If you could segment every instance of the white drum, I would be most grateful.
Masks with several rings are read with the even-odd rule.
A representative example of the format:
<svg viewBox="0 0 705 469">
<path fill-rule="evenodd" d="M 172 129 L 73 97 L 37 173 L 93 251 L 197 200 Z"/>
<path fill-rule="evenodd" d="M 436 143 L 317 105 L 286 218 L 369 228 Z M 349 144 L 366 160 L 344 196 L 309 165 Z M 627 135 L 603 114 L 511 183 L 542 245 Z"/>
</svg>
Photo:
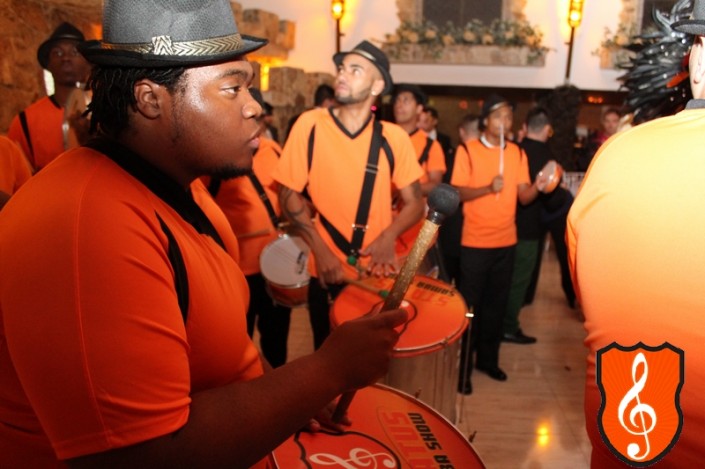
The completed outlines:
<svg viewBox="0 0 705 469">
<path fill-rule="evenodd" d="M 275 303 L 292 308 L 306 305 L 310 278 L 308 270 L 308 260 L 310 248 L 300 237 L 283 234 L 265 246 L 260 255 L 260 265 L 261 273 L 265 280 L 268 293 Z"/>
</svg>

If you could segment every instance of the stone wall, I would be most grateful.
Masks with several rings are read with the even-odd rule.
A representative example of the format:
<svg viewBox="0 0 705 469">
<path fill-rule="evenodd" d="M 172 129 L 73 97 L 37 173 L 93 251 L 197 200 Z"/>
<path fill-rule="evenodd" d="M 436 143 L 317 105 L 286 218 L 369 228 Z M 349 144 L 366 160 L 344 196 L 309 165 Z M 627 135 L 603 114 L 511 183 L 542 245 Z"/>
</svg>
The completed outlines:
<svg viewBox="0 0 705 469">
<path fill-rule="evenodd" d="M 12 118 L 20 111 L 40 97 L 45 95 L 43 72 L 36 59 L 37 48 L 62 21 L 71 22 L 84 32 L 87 39 L 101 38 L 102 8 L 102 0 L 0 0 L 0 9 L 4 12 L 0 17 L 0 109 L 0 134 L 5 134 Z M 241 33 L 269 39 L 269 44 L 256 53 L 249 56 L 252 60 L 286 60 L 289 52 L 295 45 L 295 23 L 281 19 L 275 14 L 260 9 L 251 9 L 243 10 L 239 3 L 230 1 Z"/>
</svg>

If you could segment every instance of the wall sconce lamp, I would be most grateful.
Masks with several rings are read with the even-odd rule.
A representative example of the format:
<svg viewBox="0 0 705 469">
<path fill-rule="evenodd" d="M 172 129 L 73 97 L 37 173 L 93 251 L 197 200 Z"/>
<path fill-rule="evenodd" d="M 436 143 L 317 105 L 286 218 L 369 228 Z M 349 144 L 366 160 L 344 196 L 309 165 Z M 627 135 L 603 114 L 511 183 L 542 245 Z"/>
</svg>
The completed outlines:
<svg viewBox="0 0 705 469">
<path fill-rule="evenodd" d="M 565 79 L 567 84 L 569 81 L 570 72 L 574 40 L 574 35 L 575 29 L 582 23 L 584 0 L 570 0 L 568 16 L 568 23 L 571 29 L 569 43 L 568 56 Z"/>
<path fill-rule="evenodd" d="M 340 40 L 343 34 L 341 32 L 340 26 L 340 22 L 345 12 L 345 0 L 332 0 L 331 5 L 331 13 L 336 22 L 336 53 L 340 52 L 341 48 L 340 44 Z"/>
</svg>

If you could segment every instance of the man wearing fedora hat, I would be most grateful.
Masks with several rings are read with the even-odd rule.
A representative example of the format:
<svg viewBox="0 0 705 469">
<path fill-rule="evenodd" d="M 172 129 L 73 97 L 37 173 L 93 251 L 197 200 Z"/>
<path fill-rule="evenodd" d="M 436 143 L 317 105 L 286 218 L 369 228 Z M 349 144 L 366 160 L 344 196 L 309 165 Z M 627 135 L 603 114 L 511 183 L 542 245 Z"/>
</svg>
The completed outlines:
<svg viewBox="0 0 705 469">
<path fill-rule="evenodd" d="M 537 177 L 533 184 L 529 176 L 528 160 L 524 151 L 504 137 L 512 128 L 513 105 L 503 97 L 492 93 L 483 103 L 479 124 L 480 138 L 466 142 L 458 147 L 451 182 L 459 191 L 463 207 L 464 220 L 461 238 L 461 270 L 459 290 L 466 302 L 474 311 L 474 318 L 469 331 L 463 336 L 458 391 L 469 395 L 472 391 L 470 378 L 473 366 L 498 381 L 505 381 L 508 377 L 499 366 L 499 351 L 503 334 L 503 324 L 511 282 L 517 236 L 515 217 L 517 202 L 529 205 L 546 185 L 547 175 Z"/>
<path fill-rule="evenodd" d="M 65 122 L 64 108 L 69 97 L 79 84 L 85 83 L 90 70 L 89 64 L 78 51 L 77 46 L 85 41 L 83 33 L 70 23 L 64 22 L 56 28 L 49 38 L 40 45 L 37 52 L 37 59 L 42 68 L 48 70 L 52 75 L 54 83 L 54 95 L 42 97 L 13 118 L 8 131 L 8 136 L 19 144 L 27 156 L 35 171 L 40 170 L 65 150 L 63 126 Z"/>
<path fill-rule="evenodd" d="M 246 330 L 248 292 L 245 279 L 237 263 L 237 241 L 224 216 L 198 178 L 205 175 L 226 177 L 249 173 L 260 130 L 257 119 L 262 110 L 248 91 L 255 73 L 244 55 L 263 46 L 267 41 L 239 34 L 228 0 L 104 0 L 103 40 L 85 43 L 80 50 L 94 66 L 89 83 L 92 92 L 91 119 L 100 134 L 86 146 L 71 150 L 25 184 L 3 209 L 0 231 L 0 467 L 262 467 L 269 452 L 306 424 L 315 430 L 338 395 L 373 383 L 384 374 L 405 313 L 399 310 L 344 324 L 335 330 L 318 352 L 263 374 L 264 366 Z"/>
<path fill-rule="evenodd" d="M 677 114 L 640 124 L 612 138 L 596 154 L 568 215 L 567 237 L 572 275 L 585 317 L 586 345 L 589 349 L 585 398 L 585 415 L 588 434 L 592 443 L 592 467 L 613 468 L 639 465 L 669 468 L 701 467 L 704 459 L 705 409 L 702 404 L 705 393 L 705 295 L 705 278 L 701 269 L 705 262 L 705 222 L 705 163 L 701 142 L 705 131 L 705 0 L 695 0 L 691 18 L 672 23 L 676 40 L 694 39 L 689 58 L 689 76 L 693 99 Z M 649 440 L 625 433 L 639 450 L 634 459 L 601 429 L 612 422 L 622 431 L 616 416 L 600 415 L 606 399 L 627 406 L 625 424 L 635 403 L 634 397 L 653 409 L 655 418 L 646 420 Z M 627 347 L 645 346 L 658 349 L 667 344 L 682 355 L 673 369 L 664 369 L 664 360 L 642 349 L 647 362 L 620 372 L 599 361 L 600 352 L 612 344 Z M 623 380 L 625 394 L 602 394 L 610 373 L 613 380 Z M 638 381 L 643 385 L 630 402 L 623 397 Z M 633 412 L 638 422 L 642 422 L 638 409 Z"/>
<path fill-rule="evenodd" d="M 395 244 L 398 236 L 423 217 L 423 203 L 419 180 L 422 172 L 408 134 L 396 124 L 376 120 L 371 110 L 378 97 L 391 92 L 393 84 L 386 55 L 371 43 L 363 41 L 350 51 L 334 54 L 333 61 L 339 67 L 334 86 L 336 98 L 339 104 L 329 109 L 323 108 L 307 111 L 298 118 L 288 138 L 273 177 L 280 185 L 280 203 L 293 228 L 312 248 L 308 266 L 312 277 L 309 284 L 308 303 L 315 348 L 319 348 L 330 330 L 329 305 L 343 287 L 346 278 L 356 278 L 360 275 L 390 275 L 396 272 Z M 394 220 L 392 216 L 392 186 L 398 187 L 403 206 Z M 314 224 L 311 212 L 302 194 L 306 188 L 316 212 Z"/>
</svg>

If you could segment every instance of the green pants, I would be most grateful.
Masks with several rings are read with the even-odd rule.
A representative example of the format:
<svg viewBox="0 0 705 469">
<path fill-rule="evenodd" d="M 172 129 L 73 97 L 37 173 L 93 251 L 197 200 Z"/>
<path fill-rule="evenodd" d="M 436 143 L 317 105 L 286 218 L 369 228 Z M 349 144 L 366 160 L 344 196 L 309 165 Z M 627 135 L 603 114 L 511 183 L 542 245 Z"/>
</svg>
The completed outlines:
<svg viewBox="0 0 705 469">
<path fill-rule="evenodd" d="M 531 281 L 532 274 L 538 258 L 539 244 L 539 240 L 519 240 L 516 247 L 513 272 L 506 313 L 504 320 L 504 334 L 514 334 L 520 329 L 518 317 L 523 304 L 527 289 Z"/>
</svg>

